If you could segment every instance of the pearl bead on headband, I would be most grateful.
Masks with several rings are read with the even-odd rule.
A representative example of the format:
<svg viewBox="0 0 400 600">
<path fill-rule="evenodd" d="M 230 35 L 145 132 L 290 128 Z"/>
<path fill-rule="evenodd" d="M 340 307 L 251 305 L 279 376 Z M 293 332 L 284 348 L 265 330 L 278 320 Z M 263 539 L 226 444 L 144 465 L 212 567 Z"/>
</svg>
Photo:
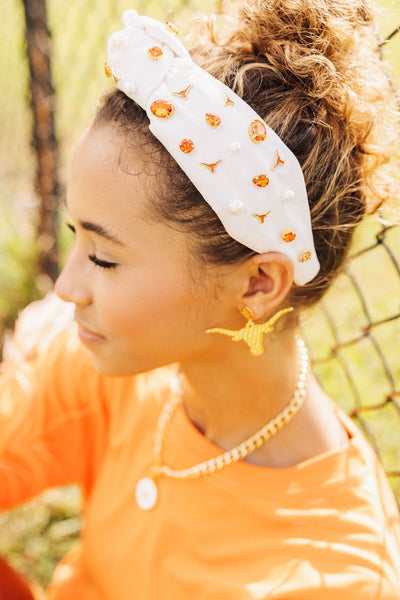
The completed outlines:
<svg viewBox="0 0 400 600">
<path fill-rule="evenodd" d="M 315 277 L 320 269 L 314 246 L 307 194 L 302 170 L 295 156 L 272 129 L 268 127 L 255 111 L 229 88 L 195 64 L 184 46 L 176 37 L 177 30 L 172 26 L 138 14 L 133 10 L 126 10 L 123 15 L 124 29 L 112 34 L 108 43 L 108 61 L 105 74 L 113 77 L 117 87 L 138 104 L 145 109 L 150 120 L 150 130 L 170 153 L 218 216 L 228 234 L 234 239 L 258 253 L 276 251 L 288 256 L 294 266 L 294 282 L 302 286 Z"/>
</svg>

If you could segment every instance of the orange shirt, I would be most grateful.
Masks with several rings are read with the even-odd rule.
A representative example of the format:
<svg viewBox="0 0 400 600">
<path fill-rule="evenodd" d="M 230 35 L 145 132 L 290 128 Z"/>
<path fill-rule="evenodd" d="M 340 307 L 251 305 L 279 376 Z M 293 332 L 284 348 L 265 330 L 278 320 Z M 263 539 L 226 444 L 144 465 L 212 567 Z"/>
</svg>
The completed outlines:
<svg viewBox="0 0 400 600">
<path fill-rule="evenodd" d="M 134 377 L 110 378 L 98 374 L 91 365 L 85 350 L 70 336 L 63 335 L 48 354 L 24 372 L 5 367 L 0 386 L 0 509 L 4 510 L 33 497 L 49 486 L 80 483 L 85 499 L 85 524 L 80 548 L 65 558 L 57 569 L 47 597 L 52 600 L 185 600 L 189 598 L 204 600 L 400 600 L 400 519 L 394 497 L 377 458 L 354 424 L 338 409 L 338 413 L 348 432 L 348 446 L 318 456 L 293 467 L 281 469 L 264 468 L 242 462 L 198 480 L 177 481 L 165 478 L 159 480 L 159 500 L 154 509 L 144 513 L 134 501 L 137 481 L 149 473 L 157 419 L 168 390 L 170 367 Z M 165 443 L 164 462 L 176 468 L 191 466 L 221 453 L 190 422 L 181 406 L 172 420 Z"/>
</svg>

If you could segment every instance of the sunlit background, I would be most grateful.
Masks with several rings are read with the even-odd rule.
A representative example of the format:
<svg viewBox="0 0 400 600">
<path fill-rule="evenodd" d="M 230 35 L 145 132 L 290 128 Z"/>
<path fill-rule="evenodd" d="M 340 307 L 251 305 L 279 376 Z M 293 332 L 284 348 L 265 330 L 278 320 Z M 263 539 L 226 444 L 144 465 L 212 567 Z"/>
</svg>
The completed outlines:
<svg viewBox="0 0 400 600">
<path fill-rule="evenodd" d="M 389 228 L 375 219 L 370 219 L 359 229 L 353 252 L 355 256 L 322 305 L 305 316 L 303 328 L 314 362 L 314 371 L 328 393 L 356 419 L 379 454 L 395 491 L 400 496 L 400 227 Z M 32 119 L 29 88 L 29 70 L 26 52 L 23 2 L 2 2 L 0 25 L 1 46 L 0 93 L 0 171 L 1 183 L 0 208 L 0 336 L 11 327 L 19 310 L 32 300 L 42 297 L 49 290 L 51 281 L 37 269 L 38 246 L 37 242 L 38 200 L 35 190 L 35 154 L 32 147 Z M 183 24 L 194 9 L 209 13 L 218 10 L 218 3 L 210 0 L 195 3 L 161 0 L 132 2 L 124 0 L 47 0 L 48 23 L 51 34 L 51 62 L 55 109 L 55 132 L 58 143 L 61 200 L 66 182 L 68 163 L 78 138 L 91 119 L 99 96 L 111 86 L 103 71 L 108 36 L 121 26 L 121 15 L 126 8 L 134 8 L 143 14 Z M 38 499 L 0 518 L 0 554 L 7 555 L 15 566 L 46 585 L 56 562 L 75 544 L 81 527 L 79 491 L 74 487 L 63 490 L 50 490 Z M 384 40 L 400 24 L 400 0 L 378 1 L 380 34 Z M 395 78 L 400 81 L 400 34 L 383 47 L 383 53 Z M 69 243 L 68 235 L 61 216 L 58 235 L 62 261 Z"/>
</svg>

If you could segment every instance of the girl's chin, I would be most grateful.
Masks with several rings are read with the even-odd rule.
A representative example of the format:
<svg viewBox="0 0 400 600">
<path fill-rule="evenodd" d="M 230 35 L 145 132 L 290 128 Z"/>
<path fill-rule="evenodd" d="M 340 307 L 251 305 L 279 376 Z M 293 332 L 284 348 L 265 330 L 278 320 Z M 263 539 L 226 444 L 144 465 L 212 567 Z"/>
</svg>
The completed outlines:
<svg viewBox="0 0 400 600">
<path fill-rule="evenodd" d="M 125 377 L 134 376 L 153 369 L 154 367 L 151 366 L 147 368 L 145 366 L 133 365 L 131 360 L 125 364 L 121 361 L 116 360 L 115 352 L 111 360 L 109 356 L 103 356 L 98 352 L 96 352 L 96 348 L 88 348 L 90 361 L 97 372 L 104 376 L 117 377 Z"/>
<path fill-rule="evenodd" d="M 128 377 L 137 375 L 180 362 L 179 358 L 175 352 L 163 353 L 159 356 L 154 354 L 148 349 L 142 349 L 138 354 L 135 348 L 130 348 L 128 352 L 124 352 L 118 345 L 105 338 L 102 342 L 98 342 L 90 344 L 84 344 L 91 362 L 96 371 L 105 376 L 120 377 Z"/>
</svg>

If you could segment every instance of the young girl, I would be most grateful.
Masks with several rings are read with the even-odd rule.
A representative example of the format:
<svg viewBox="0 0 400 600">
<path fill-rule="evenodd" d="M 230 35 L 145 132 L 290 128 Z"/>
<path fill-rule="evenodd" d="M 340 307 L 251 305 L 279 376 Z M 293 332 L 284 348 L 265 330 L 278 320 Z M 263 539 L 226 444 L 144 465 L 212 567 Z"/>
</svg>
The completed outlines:
<svg viewBox="0 0 400 600">
<path fill-rule="evenodd" d="M 366 0 L 245 0 L 236 18 L 229 17 L 220 43 L 211 24 L 209 40 L 195 47 L 189 57 L 171 24 L 164 25 L 130 10 L 124 13 L 124 29 L 110 37 L 106 70 L 119 88 L 108 95 L 78 145 L 72 164 L 66 201 L 76 242 L 56 286 L 57 294 L 75 306 L 77 329 L 69 330 L 24 370 L 5 365 L 1 385 L 0 500 L 3 510 L 29 499 L 49 486 L 79 483 L 85 498 L 85 524 L 80 547 L 60 564 L 47 594 L 53 600 L 203 599 L 394 600 L 400 598 L 400 525 L 396 504 L 380 464 L 358 430 L 323 392 L 310 372 L 307 353 L 296 328 L 300 312 L 320 299 L 343 265 L 356 224 L 387 197 L 392 182 L 386 170 L 392 139 L 397 132 L 396 96 L 380 58 L 370 1 Z"/>
</svg>

